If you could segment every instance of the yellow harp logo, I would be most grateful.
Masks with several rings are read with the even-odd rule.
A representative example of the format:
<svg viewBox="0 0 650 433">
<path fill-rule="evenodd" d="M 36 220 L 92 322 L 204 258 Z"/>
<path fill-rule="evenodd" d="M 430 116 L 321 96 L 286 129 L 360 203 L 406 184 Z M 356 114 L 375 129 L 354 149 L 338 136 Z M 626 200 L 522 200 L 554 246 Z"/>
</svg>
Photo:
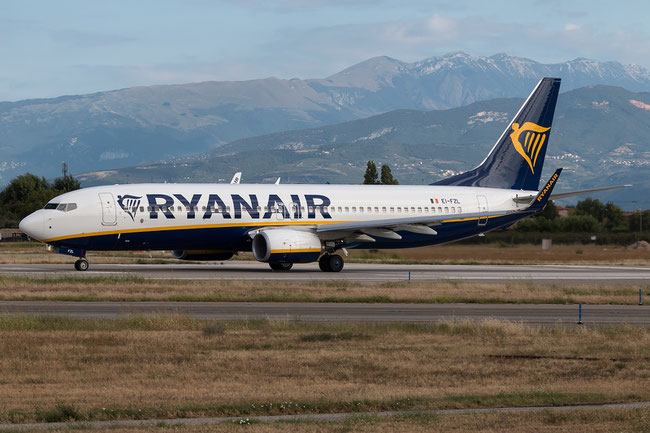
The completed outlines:
<svg viewBox="0 0 650 433">
<path fill-rule="evenodd" d="M 510 137 L 516 150 L 528 163 L 533 174 L 537 158 L 545 142 L 547 135 L 547 131 L 551 128 L 549 127 L 545 128 L 531 122 L 526 122 L 521 126 L 517 123 L 513 123 L 512 126 L 513 131 L 510 135 Z M 520 141 L 521 137 L 523 140 L 523 145 Z"/>
</svg>

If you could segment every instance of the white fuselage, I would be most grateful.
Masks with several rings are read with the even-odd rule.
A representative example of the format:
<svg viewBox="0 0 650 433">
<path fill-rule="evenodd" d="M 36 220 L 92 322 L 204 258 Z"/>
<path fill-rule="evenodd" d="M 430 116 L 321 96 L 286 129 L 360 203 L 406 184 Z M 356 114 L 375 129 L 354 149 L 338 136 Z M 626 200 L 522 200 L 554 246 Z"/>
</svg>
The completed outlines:
<svg viewBox="0 0 650 433">
<path fill-rule="evenodd" d="M 106 241 L 105 236 L 115 235 L 119 237 L 112 245 L 116 249 L 174 249 L 205 248 L 208 244 L 215 250 L 240 248 L 235 239 L 238 233 L 263 227 L 281 226 L 294 227 L 314 227 L 326 224 L 404 219 L 432 219 L 443 225 L 471 219 L 477 227 L 481 222 L 479 214 L 504 214 L 526 207 L 513 201 L 513 197 L 530 195 L 537 192 L 486 188 L 443 186 L 359 185 L 344 185 L 190 184 L 136 184 L 93 187 L 64 194 L 51 201 L 49 206 L 59 208 L 38 210 L 21 224 L 31 236 L 44 242 L 90 249 L 110 249 L 111 241 Z M 222 229 L 225 245 L 221 244 L 221 236 L 206 238 L 200 231 L 207 228 Z M 438 243 L 436 237 L 424 236 L 417 243 Z M 476 234 L 472 233 L 458 233 L 458 238 Z M 93 239 L 102 237 L 102 242 L 94 243 Z M 391 242 L 392 247 L 399 246 Z"/>
</svg>

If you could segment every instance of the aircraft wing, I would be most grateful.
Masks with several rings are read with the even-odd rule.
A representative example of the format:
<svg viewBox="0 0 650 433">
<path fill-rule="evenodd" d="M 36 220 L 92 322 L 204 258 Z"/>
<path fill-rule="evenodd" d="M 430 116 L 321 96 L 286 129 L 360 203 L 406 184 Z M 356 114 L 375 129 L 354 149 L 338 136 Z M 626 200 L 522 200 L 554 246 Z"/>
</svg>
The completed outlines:
<svg viewBox="0 0 650 433">
<path fill-rule="evenodd" d="M 555 200 L 568 197 L 598 192 L 616 189 L 628 187 L 633 186 L 628 184 L 629 185 L 623 185 L 606 187 L 586 190 L 575 191 L 563 193 L 552 194 L 548 200 Z M 514 201 L 518 203 L 529 203 L 536 197 L 533 195 L 526 196 L 513 198 Z"/>
<path fill-rule="evenodd" d="M 372 236 L 393 239 L 401 239 L 400 235 L 395 232 L 400 231 L 406 231 L 419 234 L 425 234 L 434 236 L 438 234 L 433 227 L 440 225 L 445 222 L 452 222 L 482 218 L 492 218 L 507 215 L 513 213 L 523 212 L 524 210 L 502 212 L 484 212 L 443 215 L 430 215 L 414 217 L 361 221 L 354 221 L 319 225 L 316 229 L 317 233 L 325 235 L 333 235 L 338 232 L 343 236 L 356 232 Z"/>
</svg>

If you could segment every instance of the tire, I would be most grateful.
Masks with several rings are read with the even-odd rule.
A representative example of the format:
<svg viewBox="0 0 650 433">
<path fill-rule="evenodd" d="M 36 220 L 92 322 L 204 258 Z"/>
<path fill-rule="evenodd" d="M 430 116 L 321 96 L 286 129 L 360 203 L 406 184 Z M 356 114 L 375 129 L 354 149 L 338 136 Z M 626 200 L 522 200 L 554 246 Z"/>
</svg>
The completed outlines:
<svg viewBox="0 0 650 433">
<path fill-rule="evenodd" d="M 324 254 L 319 260 L 319 267 L 321 271 L 326 272 L 331 272 L 331 268 L 330 270 L 329 265 L 330 254 Z"/>
<path fill-rule="evenodd" d="M 286 262 L 272 262 L 274 263 L 269 263 L 269 265 L 273 271 L 288 271 L 292 268 L 293 264 L 294 263 Z"/>
<path fill-rule="evenodd" d="M 85 271 L 89 268 L 89 264 L 87 260 L 83 259 L 80 259 L 75 262 L 74 266 L 77 271 Z"/>
<path fill-rule="evenodd" d="M 343 269 L 344 265 L 344 261 L 342 257 L 338 255 L 331 255 L 328 261 L 328 265 L 330 272 L 339 272 Z"/>
</svg>

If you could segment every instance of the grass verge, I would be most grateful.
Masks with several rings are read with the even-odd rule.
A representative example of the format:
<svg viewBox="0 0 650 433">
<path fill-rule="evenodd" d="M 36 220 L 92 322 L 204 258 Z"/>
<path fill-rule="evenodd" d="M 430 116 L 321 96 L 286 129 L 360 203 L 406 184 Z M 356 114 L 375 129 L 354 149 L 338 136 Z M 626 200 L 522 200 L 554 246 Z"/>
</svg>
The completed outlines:
<svg viewBox="0 0 650 433">
<path fill-rule="evenodd" d="M 422 282 L 408 281 L 368 284 L 345 281 L 288 282 L 278 281 L 171 280 L 151 280 L 136 276 L 76 276 L 32 277 L 0 275 L 0 300 L 117 301 L 176 301 L 199 302 L 321 302 L 404 303 L 459 303 L 594 304 L 637 304 L 639 287 L 648 293 L 650 289 L 650 284 L 622 285 L 568 283 L 536 283 L 528 281 L 518 281 L 499 283 L 479 283 L 448 280 Z"/>
<path fill-rule="evenodd" d="M 80 320 L 61 317 L 0 317 L 0 422 L 10 423 L 221 416 L 240 416 L 306 413 L 358 412 L 362 413 L 385 410 L 557 405 L 650 400 L 647 382 L 650 375 L 650 330 L 635 328 L 562 328 L 544 329 L 506 322 L 447 322 L 435 324 L 323 324 L 267 321 L 207 322 L 181 316 L 166 315 L 107 320 Z"/>
</svg>

